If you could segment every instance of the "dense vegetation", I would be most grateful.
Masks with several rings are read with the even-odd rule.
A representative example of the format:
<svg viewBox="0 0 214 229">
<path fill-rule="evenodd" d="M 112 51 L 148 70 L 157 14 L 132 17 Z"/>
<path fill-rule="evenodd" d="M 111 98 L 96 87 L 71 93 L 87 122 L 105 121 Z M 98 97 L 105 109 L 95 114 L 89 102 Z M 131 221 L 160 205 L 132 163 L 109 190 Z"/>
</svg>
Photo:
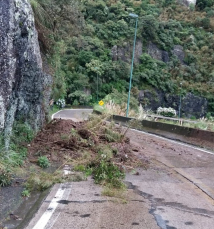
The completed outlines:
<svg viewBox="0 0 214 229">
<path fill-rule="evenodd" d="M 111 51 L 113 46 L 126 47 L 133 44 L 135 20 L 129 17 L 129 13 L 139 14 L 139 21 L 137 35 L 137 40 L 143 42 L 143 53 L 140 58 L 139 63 L 134 65 L 133 80 L 133 86 L 139 90 L 157 88 L 166 92 L 179 93 L 179 86 L 182 81 L 184 90 L 208 98 L 210 112 L 214 112 L 214 71 L 212 66 L 214 62 L 214 35 L 214 0 L 198 0 L 196 6 L 192 5 L 188 7 L 180 5 L 174 0 L 109 0 L 105 1 L 101 0 L 31 0 L 35 16 L 36 25 L 39 33 L 39 40 L 42 49 L 51 64 L 51 69 L 55 76 L 53 95 L 53 99 L 64 98 L 71 104 L 88 104 L 97 101 L 97 82 L 99 88 L 98 99 L 102 98 L 116 89 L 120 92 L 128 90 L 130 69 L 130 61 L 119 59 L 113 61 Z M 154 59 L 147 52 L 148 46 L 152 41 L 159 49 L 167 52 L 169 57 L 167 62 Z M 181 45 L 185 53 L 183 64 L 172 51 L 175 45 Z"/>
</svg>

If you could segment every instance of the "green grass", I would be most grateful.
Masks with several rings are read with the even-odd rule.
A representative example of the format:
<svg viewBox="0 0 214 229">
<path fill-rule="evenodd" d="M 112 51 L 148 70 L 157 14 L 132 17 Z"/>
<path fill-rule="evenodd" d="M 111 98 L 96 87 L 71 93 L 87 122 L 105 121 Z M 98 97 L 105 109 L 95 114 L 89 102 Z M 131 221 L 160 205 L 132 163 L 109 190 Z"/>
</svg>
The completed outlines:
<svg viewBox="0 0 214 229">
<path fill-rule="evenodd" d="M 49 117 L 53 116 L 52 115 L 60 110 L 61 110 L 57 105 L 53 105 L 52 110 L 50 107 L 49 110 Z"/>
<path fill-rule="evenodd" d="M 12 133 L 10 137 L 10 144 L 8 148 L 5 148 L 3 135 L 0 136 L 0 186 L 7 186 L 11 184 L 12 183 L 12 179 L 16 174 L 16 170 L 24 166 L 26 158 L 27 158 L 27 144 L 29 144 L 33 138 L 35 134 L 34 132 L 28 124 L 20 122 L 15 122 L 14 124 Z"/>
<path fill-rule="evenodd" d="M 38 165 L 42 168 L 48 168 L 50 165 L 50 163 L 47 157 L 45 156 L 40 156 L 38 159 Z"/>
</svg>

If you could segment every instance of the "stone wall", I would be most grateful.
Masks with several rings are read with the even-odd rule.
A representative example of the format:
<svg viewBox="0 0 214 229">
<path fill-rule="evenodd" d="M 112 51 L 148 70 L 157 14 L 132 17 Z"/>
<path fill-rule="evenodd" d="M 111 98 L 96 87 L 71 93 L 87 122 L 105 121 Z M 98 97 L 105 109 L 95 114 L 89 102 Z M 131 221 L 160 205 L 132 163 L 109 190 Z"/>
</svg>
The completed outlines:
<svg viewBox="0 0 214 229">
<path fill-rule="evenodd" d="M 33 129 L 37 130 L 42 126 L 45 121 L 46 110 L 50 94 L 52 81 L 51 77 L 43 73 L 42 66 L 42 62 L 39 48 L 37 32 L 34 25 L 34 16 L 30 5 L 27 0 L 0 0 L 0 29 L 1 33 L 0 40 L 0 48 L 1 52 L 0 59 L 0 132 L 4 131 L 5 135 L 9 135 L 12 129 L 13 124 L 15 120 L 21 120 L 28 123 Z"/>
</svg>

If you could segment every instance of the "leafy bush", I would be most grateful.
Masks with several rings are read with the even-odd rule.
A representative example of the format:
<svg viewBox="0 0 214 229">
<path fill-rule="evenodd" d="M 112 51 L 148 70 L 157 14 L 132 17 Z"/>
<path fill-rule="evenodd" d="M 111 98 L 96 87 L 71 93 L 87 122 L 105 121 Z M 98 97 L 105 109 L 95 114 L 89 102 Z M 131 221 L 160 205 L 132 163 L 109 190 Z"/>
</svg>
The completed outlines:
<svg viewBox="0 0 214 229">
<path fill-rule="evenodd" d="M 30 143 L 32 140 L 35 134 L 35 133 L 32 129 L 29 124 L 18 121 L 20 122 L 15 122 L 13 126 L 13 130 L 11 140 L 12 143 L 18 146 L 19 145 L 23 145 L 25 143 Z"/>
<path fill-rule="evenodd" d="M 12 174 L 10 169 L 6 168 L 0 168 L 0 186 L 3 187 L 11 185 L 12 181 Z"/>
<path fill-rule="evenodd" d="M 60 108 L 64 108 L 65 106 L 65 100 L 63 99 L 58 99 L 56 103 L 56 105 Z"/>
<path fill-rule="evenodd" d="M 104 159 L 106 158 L 103 158 L 93 169 L 93 173 L 92 173 L 96 184 L 97 183 L 101 183 L 106 184 L 106 183 L 110 184 L 114 187 L 116 187 L 120 188 L 122 185 L 122 180 L 125 176 L 124 172 L 120 171 L 120 169 L 115 165 L 111 162 Z"/>
<path fill-rule="evenodd" d="M 159 107 L 157 110 L 157 114 L 159 114 L 167 117 L 171 117 L 176 116 L 176 112 L 175 109 L 171 108 L 172 107 L 166 108 Z"/>
<path fill-rule="evenodd" d="M 23 197 L 29 197 L 30 195 L 30 191 L 28 189 L 24 189 L 21 194 Z"/>
<path fill-rule="evenodd" d="M 47 157 L 46 156 L 42 156 L 38 158 L 38 165 L 42 168 L 46 168 L 50 166 L 50 163 Z"/>
<path fill-rule="evenodd" d="M 196 5 L 199 10 L 202 10 L 206 8 L 206 7 L 210 7 L 213 6 L 214 2 L 214 0 L 197 0 Z"/>
</svg>

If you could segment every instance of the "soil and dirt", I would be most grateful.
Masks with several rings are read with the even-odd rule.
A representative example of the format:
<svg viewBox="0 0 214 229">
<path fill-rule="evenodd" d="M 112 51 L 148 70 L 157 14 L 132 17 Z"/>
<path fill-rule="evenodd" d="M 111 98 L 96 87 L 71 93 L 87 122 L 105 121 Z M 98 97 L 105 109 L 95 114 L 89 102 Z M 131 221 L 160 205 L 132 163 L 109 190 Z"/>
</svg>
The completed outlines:
<svg viewBox="0 0 214 229">
<path fill-rule="evenodd" d="M 51 162 L 64 163 L 66 162 L 78 160 L 87 154 L 92 160 L 95 159 L 99 151 L 107 151 L 111 149 L 113 153 L 112 161 L 117 165 L 121 167 L 125 166 L 125 168 L 130 169 L 139 166 L 147 167 L 149 163 L 146 157 L 140 160 L 132 153 L 134 149 L 130 144 L 130 140 L 126 136 L 126 130 L 112 123 L 108 123 L 96 117 L 95 120 L 80 122 L 75 122 L 71 120 L 54 119 L 40 131 L 28 147 L 29 157 L 29 161 L 33 163 L 37 162 L 39 156 L 46 156 Z"/>
</svg>

